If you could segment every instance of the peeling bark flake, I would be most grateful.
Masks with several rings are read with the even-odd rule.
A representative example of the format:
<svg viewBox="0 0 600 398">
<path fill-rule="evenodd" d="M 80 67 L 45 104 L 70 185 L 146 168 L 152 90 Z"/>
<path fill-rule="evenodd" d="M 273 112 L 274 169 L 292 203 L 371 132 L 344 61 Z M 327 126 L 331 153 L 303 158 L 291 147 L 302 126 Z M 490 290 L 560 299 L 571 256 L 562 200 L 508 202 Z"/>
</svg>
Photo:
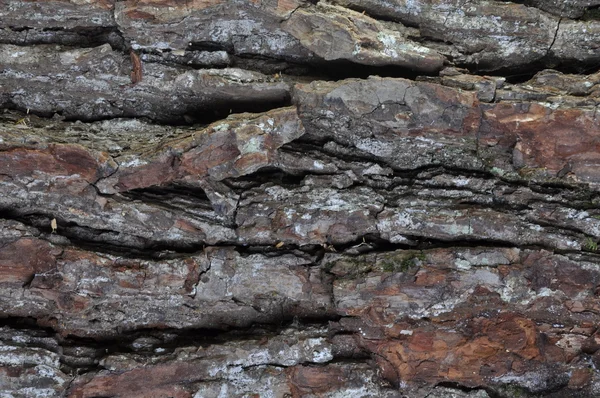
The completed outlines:
<svg viewBox="0 0 600 398">
<path fill-rule="evenodd" d="M 132 65 L 131 80 L 132 84 L 136 84 L 142 81 L 142 68 L 141 61 L 138 55 L 132 50 L 131 49 L 130 54 Z"/>
</svg>

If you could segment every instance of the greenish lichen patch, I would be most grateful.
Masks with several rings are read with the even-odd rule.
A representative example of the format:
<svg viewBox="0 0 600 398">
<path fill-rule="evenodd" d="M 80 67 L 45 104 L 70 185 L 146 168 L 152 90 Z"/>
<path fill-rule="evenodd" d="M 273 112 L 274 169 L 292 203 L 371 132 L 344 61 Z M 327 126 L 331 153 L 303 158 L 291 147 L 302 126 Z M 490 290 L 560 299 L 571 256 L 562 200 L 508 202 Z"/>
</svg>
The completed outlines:
<svg viewBox="0 0 600 398">
<path fill-rule="evenodd" d="M 341 278 L 347 278 L 352 279 L 364 276 L 373 270 L 373 267 L 375 263 L 373 256 L 358 256 L 356 257 L 343 257 L 336 260 L 325 263 L 323 269 L 327 272 L 331 273 Z"/>
<path fill-rule="evenodd" d="M 594 252 L 598 251 L 598 242 L 589 237 L 588 236 L 582 246 L 583 250 L 587 251 Z"/>
<path fill-rule="evenodd" d="M 384 272 L 407 272 L 412 269 L 420 267 L 426 259 L 425 254 L 421 251 L 407 250 L 409 251 L 397 251 L 392 253 L 381 255 L 378 259 L 377 264 L 377 268 Z"/>
<path fill-rule="evenodd" d="M 354 279 L 364 277 L 371 273 L 414 273 L 426 260 L 426 256 L 424 252 L 419 250 L 399 250 L 394 252 L 362 255 L 354 257 L 344 256 L 333 256 L 324 261 L 322 269 L 324 272 L 332 274 L 341 279 Z"/>
</svg>

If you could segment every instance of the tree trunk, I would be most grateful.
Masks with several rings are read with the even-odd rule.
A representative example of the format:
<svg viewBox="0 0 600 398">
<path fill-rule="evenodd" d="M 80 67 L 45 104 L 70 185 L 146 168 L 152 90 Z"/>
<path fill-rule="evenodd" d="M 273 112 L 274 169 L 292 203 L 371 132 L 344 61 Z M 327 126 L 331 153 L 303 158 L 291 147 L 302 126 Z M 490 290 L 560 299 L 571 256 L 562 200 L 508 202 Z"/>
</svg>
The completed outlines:
<svg viewBox="0 0 600 398">
<path fill-rule="evenodd" d="M 597 0 L 527 1 L 385 0 L 286 1 L 0 0 L 0 382 L 0 393 L 16 397 L 478 397 L 551 396 L 597 397 L 600 393 L 600 255 L 600 120 L 596 115 L 600 93 L 600 20 Z"/>
</svg>

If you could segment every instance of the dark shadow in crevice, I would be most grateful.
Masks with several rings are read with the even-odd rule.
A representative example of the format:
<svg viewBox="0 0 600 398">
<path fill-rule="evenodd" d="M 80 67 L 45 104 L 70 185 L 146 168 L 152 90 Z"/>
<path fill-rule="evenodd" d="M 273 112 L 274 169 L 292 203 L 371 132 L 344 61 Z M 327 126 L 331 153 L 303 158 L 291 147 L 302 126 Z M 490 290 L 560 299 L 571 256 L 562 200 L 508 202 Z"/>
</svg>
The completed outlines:
<svg viewBox="0 0 600 398">
<path fill-rule="evenodd" d="M 232 241 L 226 241 L 213 244 L 209 244 L 200 240 L 192 242 L 180 242 L 172 241 L 168 242 L 154 241 L 129 234 L 122 234 L 116 231 L 97 229 L 79 225 L 71 221 L 67 222 L 57 217 L 57 234 L 69 241 L 55 242 L 56 245 L 69 245 L 85 251 L 104 254 L 126 259 L 157 261 L 186 258 L 192 255 L 199 255 L 206 247 L 216 248 L 220 247 L 233 248 L 242 258 L 254 254 L 260 254 L 270 257 L 276 257 L 291 253 L 310 262 L 318 261 L 311 257 L 323 247 L 316 245 L 309 245 L 302 247 L 295 245 L 288 245 L 284 247 L 277 247 L 275 242 L 269 245 L 245 245 Z M 14 220 L 44 232 L 38 238 L 52 241 L 51 236 L 50 221 L 53 217 L 52 215 L 30 212 L 21 212 L 5 209 L 0 209 L 0 219 Z"/>
<path fill-rule="evenodd" d="M 149 187 L 129 190 L 121 193 L 122 196 L 130 200 L 130 201 L 139 200 L 145 203 L 151 203 L 161 205 L 165 204 L 172 200 L 182 197 L 188 199 L 202 209 L 208 211 L 212 211 L 212 206 L 205 192 L 202 188 L 180 184 L 169 184 L 171 185 Z"/>
<path fill-rule="evenodd" d="M 289 315 L 284 315 L 270 323 L 257 323 L 244 327 L 223 326 L 222 328 L 141 328 L 133 330 L 123 330 L 118 327 L 107 335 L 94 338 L 71 335 L 63 336 L 50 327 L 41 327 L 34 317 L 9 317 L 0 319 L 0 327 L 10 328 L 5 332 L 10 334 L 12 329 L 20 331 L 25 334 L 27 340 L 26 347 L 38 347 L 60 355 L 61 370 L 79 375 L 103 369 L 99 361 L 107 356 L 124 354 L 142 357 L 152 357 L 163 356 L 167 359 L 181 347 L 190 347 L 207 348 L 213 345 L 221 345 L 238 342 L 251 341 L 258 345 L 264 345 L 271 339 L 281 335 L 283 331 L 289 332 L 290 329 L 303 330 L 315 329 L 315 336 L 319 335 L 319 330 L 333 322 L 337 322 L 341 317 L 337 315 L 328 315 L 301 317 Z M 10 339 L 9 345 L 21 346 L 23 344 Z M 358 360 L 368 358 L 364 355 L 353 359 Z M 82 352 L 81 347 L 86 348 Z"/>
<path fill-rule="evenodd" d="M 27 121 L 26 117 L 29 115 L 36 116 L 41 119 L 50 119 L 56 115 L 59 119 L 63 119 L 61 110 L 57 110 L 56 112 L 41 112 L 34 110 L 29 109 L 25 109 L 19 106 L 13 102 L 11 98 L 5 99 L 0 99 L 0 106 L 3 111 L 10 111 L 22 115 L 22 120 Z"/>
<path fill-rule="evenodd" d="M 42 112 L 31 109 L 26 109 L 15 104 L 10 100 L 4 101 L 3 108 L 9 110 L 16 111 L 21 113 L 34 115 L 42 119 L 50 119 L 57 116 L 62 120 L 66 122 L 72 122 L 93 123 L 107 120 L 122 119 L 137 119 L 161 126 L 201 128 L 210 124 L 216 122 L 226 119 L 230 114 L 245 113 L 261 113 L 280 108 L 287 107 L 292 105 L 289 95 L 286 96 L 280 100 L 266 101 L 223 101 L 215 103 L 209 107 L 203 106 L 196 107 L 191 105 L 187 106 L 185 110 L 178 114 L 172 114 L 168 117 L 161 115 L 154 119 L 142 114 L 138 114 L 130 111 L 125 111 L 120 114 L 105 116 L 86 117 L 82 115 L 67 115 L 64 110 L 54 110 L 47 112 Z"/>
<path fill-rule="evenodd" d="M 35 337 L 54 337 L 55 331 L 50 327 L 45 327 L 38 325 L 37 320 L 33 317 L 19 317 L 10 316 L 6 317 L 0 318 L 0 327 L 8 327 L 13 329 L 27 331 L 31 331 Z"/>
<path fill-rule="evenodd" d="M 406 18 L 402 18 L 394 9 L 394 2 L 380 1 L 382 2 L 374 2 L 383 12 L 377 12 L 377 10 L 369 7 L 364 7 L 359 4 L 345 4 L 341 6 L 343 7 L 358 12 L 363 13 L 368 16 L 379 21 L 398 23 L 406 27 L 419 28 L 419 24 L 415 21 L 411 21 Z M 393 4 L 390 6 L 386 7 L 387 4 Z"/>
<path fill-rule="evenodd" d="M 600 5 L 590 7 L 586 8 L 581 18 L 581 20 L 586 21 L 600 21 Z"/>
<path fill-rule="evenodd" d="M 292 254 L 297 257 L 312 263 L 304 265 L 309 267 L 315 265 L 320 260 L 319 253 L 319 249 L 323 250 L 321 245 L 305 245 L 299 246 L 295 244 L 283 244 L 280 247 L 276 241 L 273 245 L 259 245 L 237 246 L 235 247 L 235 251 L 243 258 L 258 254 L 270 258 L 285 256 Z"/>
<path fill-rule="evenodd" d="M 507 68 L 495 69 L 493 65 L 488 65 L 481 63 L 479 65 L 465 64 L 456 64 L 457 67 L 468 69 L 471 74 L 483 76 L 493 76 L 504 77 L 509 84 L 520 84 L 528 82 L 540 72 L 547 69 L 552 69 L 564 74 L 585 75 L 596 73 L 600 70 L 600 56 L 598 61 L 561 60 L 556 60 L 549 56 L 534 63 Z"/>
<path fill-rule="evenodd" d="M 417 68 L 413 68 L 394 65 L 384 65 L 380 66 L 368 65 L 357 63 L 348 60 L 318 61 L 311 61 L 306 63 L 262 56 L 246 54 L 233 56 L 234 66 L 244 67 L 259 71 L 267 74 L 280 72 L 294 76 L 303 76 L 312 80 L 336 81 L 351 78 L 365 79 L 371 76 L 402 78 L 414 80 L 419 76 L 437 76 L 438 72 L 426 72 Z"/>
<path fill-rule="evenodd" d="M 161 260 L 187 257 L 192 254 L 202 252 L 206 244 L 201 241 L 191 243 L 161 242 L 151 241 L 145 238 L 107 229 L 99 229 L 79 225 L 72 221 L 66 221 L 57 216 L 57 234 L 68 239 L 68 244 L 85 251 L 102 253 L 126 258 L 142 260 Z M 47 233 L 48 241 L 51 233 L 50 224 L 54 216 L 42 213 L 30 212 L 23 212 L 7 209 L 0 209 L 0 218 L 14 220 Z M 232 245 L 234 242 L 224 242 L 222 246 Z M 43 235 L 38 237 L 44 239 Z"/>
<path fill-rule="evenodd" d="M 231 62 L 231 67 L 235 67 L 248 70 L 255 71 L 268 75 L 278 76 L 283 74 L 293 78 L 304 77 L 311 77 L 317 74 L 313 66 L 294 61 L 259 55 L 230 55 Z"/>
<path fill-rule="evenodd" d="M 259 187 L 265 184 L 273 184 L 290 189 L 299 188 L 307 173 L 292 174 L 275 167 L 269 166 L 262 168 L 256 172 L 235 178 L 229 178 L 222 181 L 225 184 L 239 193 L 241 193 L 250 189 Z"/>
<path fill-rule="evenodd" d="M 99 46 L 105 44 L 110 44 L 113 49 L 120 51 L 124 50 L 126 46 L 123 37 L 116 27 L 80 27 L 71 29 L 67 29 L 60 27 L 53 27 L 37 28 L 21 26 L 17 27 L 8 26 L 11 32 L 8 36 L 17 36 L 10 40 L 4 39 L 0 43 L 21 46 L 26 46 L 52 44 L 75 48 L 90 48 Z M 4 29 L 0 28 L 0 32 Z"/>
<path fill-rule="evenodd" d="M 163 125 L 175 127 L 186 127 L 193 126 L 197 128 L 225 119 L 231 114 L 244 113 L 261 113 L 280 108 L 292 106 L 290 94 L 283 92 L 279 98 L 267 100 L 217 100 L 209 106 L 201 105 L 195 105 L 189 102 L 176 112 L 167 114 L 159 108 L 150 112 L 156 114 L 156 118 L 150 118 L 145 114 L 123 109 L 117 114 L 105 116 L 86 116 L 81 114 L 71 115 L 68 111 L 57 109 L 45 112 L 25 108 L 14 103 L 11 98 L 4 95 L 0 96 L 0 105 L 5 109 L 19 112 L 24 115 L 31 114 L 43 119 L 49 119 L 56 117 L 65 122 L 76 122 L 89 123 L 117 119 L 139 119 L 158 125 Z"/>
<path fill-rule="evenodd" d="M 436 384 L 436 387 L 442 387 L 457 390 L 469 394 L 467 393 L 476 392 L 482 390 L 482 388 L 480 387 L 469 387 L 457 382 L 445 381 L 447 382 L 441 382 Z"/>
<path fill-rule="evenodd" d="M 154 261 L 184 258 L 202 253 L 207 246 L 214 247 L 227 247 L 234 246 L 234 242 L 222 242 L 218 244 L 207 245 L 204 241 L 185 242 L 169 241 L 171 242 L 153 241 L 136 236 L 130 235 L 123 236 L 114 231 L 105 231 L 79 226 L 67 226 L 62 228 L 59 226 L 62 235 L 66 236 L 74 246 L 86 251 L 103 253 L 125 258 Z M 101 239 L 96 238 L 100 234 L 109 234 L 109 236 L 104 235 Z"/>
<path fill-rule="evenodd" d="M 225 44 L 221 42 L 207 41 L 192 41 L 187 45 L 186 51 L 206 51 L 210 52 L 219 51 L 224 51 L 230 54 L 234 52 L 234 46 L 231 44 Z"/>
<path fill-rule="evenodd" d="M 292 105 L 290 96 L 287 95 L 279 100 L 263 101 L 254 100 L 242 101 L 224 101 L 216 103 L 210 107 L 189 108 L 183 116 L 183 121 L 180 120 L 178 124 L 183 125 L 208 124 L 222 120 L 226 118 L 231 114 L 246 113 L 261 113 L 280 108 L 287 107 Z"/>
<path fill-rule="evenodd" d="M 443 239 L 429 237 L 416 235 L 403 234 L 408 243 L 394 243 L 382 238 L 377 234 L 367 234 L 345 244 L 341 244 L 333 245 L 333 249 L 338 253 L 350 256 L 355 256 L 344 252 L 348 249 L 366 242 L 373 248 L 359 254 L 361 255 L 371 253 L 388 253 L 400 250 L 409 250 L 413 251 L 418 250 L 450 249 L 473 248 L 516 248 L 534 250 L 544 250 L 556 253 L 562 253 L 563 251 L 540 245 L 529 244 L 521 245 L 510 242 L 497 239 L 477 238 L 466 238 L 462 237 Z"/>
<path fill-rule="evenodd" d="M 132 330 L 117 330 L 117 335 L 95 338 L 80 337 L 69 335 L 61 341 L 62 345 L 95 347 L 99 348 L 112 347 L 114 353 L 130 353 L 135 352 L 143 354 L 154 354 L 153 348 L 137 347 L 133 344 L 138 338 L 151 338 L 156 339 L 155 347 L 159 347 L 164 349 L 163 353 L 167 354 L 179 347 L 191 346 L 204 347 L 231 342 L 268 338 L 278 336 L 282 330 L 293 329 L 302 330 L 313 327 L 321 327 L 333 321 L 338 321 L 341 317 L 336 315 L 326 316 L 300 317 L 289 315 L 285 315 L 271 323 L 254 323 L 246 327 L 239 327 L 224 325 L 219 328 L 140 328 Z"/>
<path fill-rule="evenodd" d="M 425 72 L 421 70 L 392 65 L 382 66 L 372 66 L 359 64 L 343 60 L 333 61 L 314 66 L 315 77 L 325 80 L 334 80 L 334 81 L 351 78 L 365 79 L 371 76 L 399 78 L 414 80 L 419 76 L 437 76 L 439 72 Z"/>
</svg>

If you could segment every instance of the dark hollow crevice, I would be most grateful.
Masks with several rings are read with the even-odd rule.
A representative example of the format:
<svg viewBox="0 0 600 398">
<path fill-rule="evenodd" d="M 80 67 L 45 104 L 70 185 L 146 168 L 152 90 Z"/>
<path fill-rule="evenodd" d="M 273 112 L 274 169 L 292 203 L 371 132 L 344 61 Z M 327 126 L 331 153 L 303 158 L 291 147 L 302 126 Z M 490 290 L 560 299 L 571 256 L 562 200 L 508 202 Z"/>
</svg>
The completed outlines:
<svg viewBox="0 0 600 398">
<path fill-rule="evenodd" d="M 122 50 L 126 47 L 123 37 L 116 27 L 91 27 L 70 29 L 58 28 L 45 28 L 41 29 L 21 26 L 17 27 L 9 26 L 5 28 L 0 28 L 0 44 L 8 44 L 20 46 L 25 46 L 51 44 L 55 44 L 68 47 L 79 48 L 87 48 L 96 47 L 106 43 L 110 44 L 113 49 Z M 2 31 L 8 30 L 7 38 L 3 38 Z M 16 38 L 14 32 L 18 33 Z"/>
<path fill-rule="evenodd" d="M 34 317 L 12 317 L 0 319 L 0 326 L 20 331 L 29 336 L 28 347 L 38 347 L 61 355 L 61 363 L 66 366 L 65 371 L 76 371 L 77 375 L 100 369 L 98 363 L 100 359 L 109 355 L 130 354 L 145 356 L 168 356 L 175 352 L 178 347 L 205 347 L 252 340 L 265 341 L 280 335 L 282 331 L 292 329 L 300 331 L 313 328 L 322 328 L 330 323 L 339 321 L 340 316 L 326 316 L 324 317 L 284 317 L 278 322 L 266 324 L 254 324 L 247 327 L 231 327 L 224 329 L 193 328 L 181 329 L 168 328 L 164 329 L 148 329 L 142 328 L 130 331 L 121 331 L 118 335 L 100 336 L 93 338 L 69 335 L 63 337 L 50 327 L 40 327 Z M 86 366 L 76 360 L 80 357 L 86 359 L 90 364 Z M 86 347 L 85 354 L 77 354 L 77 347 Z M 90 355 L 90 351 L 95 351 L 95 355 Z M 160 355 L 155 349 L 160 349 Z"/>
<path fill-rule="evenodd" d="M 45 327 L 39 325 L 36 318 L 32 317 L 24 317 L 10 316 L 8 317 L 0 317 L 0 327 L 8 327 L 12 329 L 26 331 L 31 335 L 35 337 L 55 337 L 55 331 L 50 327 Z"/>
<path fill-rule="evenodd" d="M 299 62 L 258 55 L 229 55 L 232 63 L 231 66 L 243 69 L 255 71 L 265 74 L 283 74 L 295 77 L 303 76 L 303 77 L 316 75 L 318 72 L 310 65 Z"/>
<path fill-rule="evenodd" d="M 537 66 L 532 66 L 520 69 L 511 69 L 513 68 L 496 70 L 492 72 L 483 72 L 475 70 L 471 70 L 471 72 L 477 75 L 483 76 L 488 74 L 492 74 L 495 76 L 501 76 L 506 79 L 506 83 L 513 84 L 520 84 L 525 83 L 529 81 L 538 73 L 545 68 L 541 65 Z M 471 68 L 467 67 L 467 69 L 473 69 Z"/>
<path fill-rule="evenodd" d="M 190 328 L 176 329 L 172 328 L 156 329 L 140 328 L 133 330 L 122 330 L 118 336 L 113 335 L 102 337 L 90 338 L 70 335 L 60 341 L 62 346 L 83 346 L 101 349 L 112 347 L 113 353 L 130 353 L 153 354 L 153 347 L 165 348 L 164 354 L 167 355 L 179 347 L 191 346 L 206 347 L 213 345 L 220 345 L 226 343 L 277 337 L 284 330 L 290 329 L 303 330 L 315 327 L 319 328 L 339 320 L 340 316 L 310 317 L 299 317 L 287 316 L 274 323 L 256 323 L 246 327 L 226 327 L 218 329 L 208 328 Z M 151 347 L 136 347 L 135 341 L 141 338 L 151 338 L 155 340 Z"/>
<path fill-rule="evenodd" d="M 521 249 L 542 250 L 554 251 L 554 248 L 545 247 L 538 245 L 520 245 L 512 242 L 495 239 L 479 238 L 455 238 L 443 239 L 414 235 L 406 234 L 402 236 L 415 243 L 394 243 L 382 238 L 376 234 L 369 234 L 360 237 L 346 244 L 333 246 L 337 252 L 343 254 L 347 249 L 362 243 L 366 243 L 372 246 L 372 250 L 366 251 L 360 254 L 393 252 L 400 250 L 430 250 L 450 248 L 452 249 L 471 248 L 513 248 L 517 247 Z"/>
<path fill-rule="evenodd" d="M 0 219 L 13 220 L 30 227 L 36 228 L 42 233 L 46 232 L 51 233 L 51 220 L 55 217 L 50 214 L 40 213 L 33 211 L 23 211 L 11 208 L 0 208 Z"/>
<path fill-rule="evenodd" d="M 377 66 L 361 64 L 346 60 L 326 61 L 316 61 L 304 63 L 298 61 L 251 54 L 233 54 L 230 50 L 221 46 L 193 46 L 189 48 L 198 51 L 227 51 L 232 62 L 231 67 L 236 67 L 268 74 L 284 73 L 291 76 L 298 76 L 309 77 L 313 80 L 335 81 L 350 78 L 360 78 L 364 79 L 370 76 L 391 77 L 414 80 L 419 76 L 437 76 L 436 72 L 427 73 L 418 69 L 392 65 Z"/>
<path fill-rule="evenodd" d="M 108 120 L 128 118 L 143 120 L 154 124 L 174 127 L 205 126 L 226 119 L 230 114 L 247 113 L 261 113 L 280 108 L 292 106 L 290 94 L 285 92 L 280 98 L 269 100 L 234 100 L 228 101 L 224 100 L 216 101 L 209 106 L 190 103 L 186 98 L 182 100 L 188 102 L 179 111 L 166 114 L 162 109 L 152 109 L 139 114 L 135 109 L 125 110 L 109 115 L 85 115 L 68 110 L 55 109 L 47 112 L 24 108 L 15 104 L 12 100 L 4 95 L 0 94 L 0 107 L 7 110 L 16 111 L 24 115 L 28 114 L 37 116 L 41 119 L 50 119 L 57 116 L 65 122 L 75 122 L 90 123 Z M 147 116 L 154 113 L 155 117 Z M 120 89 L 125 90 L 125 86 Z"/>
<path fill-rule="evenodd" d="M 150 241 L 144 238 L 127 234 L 122 234 L 118 231 L 98 229 L 79 225 L 70 221 L 66 222 L 57 216 L 57 234 L 69 239 L 69 244 L 83 250 L 134 259 L 145 260 L 161 260 L 185 257 L 202 251 L 206 245 L 204 242 L 184 243 L 179 244 Z M 51 215 L 32 212 L 22 212 L 11 209 L 0 209 L 0 218 L 14 220 L 28 226 L 36 228 L 43 233 L 51 234 L 50 222 L 55 217 Z M 225 242 L 224 247 L 233 243 Z"/>
<path fill-rule="evenodd" d="M 420 250 L 441 249 L 447 248 L 449 249 L 472 248 L 476 247 L 501 248 L 513 248 L 517 247 L 523 250 L 527 249 L 534 250 L 541 250 L 554 251 L 554 248 L 539 245 L 523 244 L 517 244 L 513 242 L 495 239 L 479 238 L 474 238 L 442 239 L 428 238 L 408 235 L 410 239 L 418 240 L 419 244 L 415 248 Z"/>
<path fill-rule="evenodd" d="M 9 112 L 20 114 L 25 119 L 28 115 L 32 115 L 36 116 L 41 119 L 50 119 L 55 116 L 62 119 L 62 111 L 58 110 L 55 112 L 42 112 L 34 110 L 29 109 L 25 109 L 19 106 L 13 102 L 11 98 L 4 98 L 0 97 L 0 107 L 4 112 L 11 111 Z M 2 71 L 0 71 L 0 76 L 1 78 Z"/>
<path fill-rule="evenodd" d="M 188 44 L 186 51 L 207 51 L 211 52 L 218 51 L 224 51 L 231 54 L 234 50 L 233 44 L 225 44 L 220 42 L 208 41 L 193 41 Z"/>
<path fill-rule="evenodd" d="M 229 178 L 221 181 L 231 188 L 235 190 L 240 194 L 250 189 L 259 187 L 269 183 L 281 186 L 287 188 L 297 188 L 301 186 L 302 181 L 305 177 L 307 173 L 292 174 L 275 167 L 267 166 L 269 167 L 264 167 L 257 171 L 246 175 L 234 178 Z"/>
<path fill-rule="evenodd" d="M 11 316 L 6 318 L 0 318 L 0 345 L 4 344 L 9 346 L 29 348 L 36 347 L 56 354 L 61 355 L 63 350 L 60 344 L 60 338 L 52 328 L 40 326 L 34 317 L 21 317 Z M 15 335 L 20 336 L 22 334 L 24 339 L 17 339 Z"/>
<path fill-rule="evenodd" d="M 320 61 L 313 61 L 304 63 L 299 61 L 267 57 L 259 55 L 243 54 L 232 55 L 233 66 L 257 71 L 268 74 L 275 73 L 284 73 L 293 76 L 301 76 L 316 80 L 334 81 L 352 78 L 358 78 L 365 79 L 372 76 L 402 78 L 414 80 L 419 76 L 437 76 L 437 72 L 425 72 L 417 68 L 412 68 L 395 65 L 383 65 L 379 66 L 356 63 L 348 60 Z"/>
<path fill-rule="evenodd" d="M 200 106 L 188 105 L 184 111 L 178 114 L 173 113 L 167 116 L 158 111 L 151 111 L 159 114 L 155 118 L 131 110 L 112 115 L 101 116 L 97 115 L 85 116 L 81 114 L 71 114 L 64 110 L 56 110 L 45 112 L 22 108 L 16 105 L 10 100 L 0 101 L 4 109 L 35 115 L 41 119 L 51 119 L 56 115 L 66 122 L 74 122 L 91 123 L 125 118 L 142 120 L 157 125 L 175 127 L 205 126 L 226 119 L 230 114 L 247 113 L 261 113 L 276 109 L 291 106 L 290 96 L 286 95 L 281 100 L 263 101 L 234 101 L 230 102 L 222 101 L 208 106 Z"/>
<path fill-rule="evenodd" d="M 123 331 L 118 336 L 114 336 L 91 338 L 69 335 L 60 342 L 63 347 L 71 347 L 84 346 L 88 348 L 102 350 L 102 356 L 118 354 L 123 354 L 156 355 L 154 349 L 161 348 L 161 355 L 170 355 L 176 348 L 184 346 L 192 346 L 205 347 L 214 344 L 219 344 L 230 340 L 226 339 L 227 333 L 221 330 L 209 329 L 184 330 L 172 329 L 139 329 L 134 331 Z M 145 339 L 150 342 L 145 343 L 139 342 L 136 345 L 136 339 Z"/>
<path fill-rule="evenodd" d="M 385 2 L 380 2 L 379 6 L 383 12 L 377 12 L 376 8 L 363 7 L 359 4 L 355 4 L 341 5 L 345 8 L 358 12 L 363 13 L 375 19 L 380 21 L 397 23 L 401 24 L 406 27 L 419 28 L 419 23 L 410 20 L 405 18 L 400 17 L 393 9 L 393 5 L 386 9 L 386 3 L 390 4 L 394 4 L 392 1 L 391 3 Z"/>
<path fill-rule="evenodd" d="M 299 259 L 303 259 L 309 263 L 304 265 L 306 267 L 316 267 L 322 259 L 327 251 L 332 251 L 333 246 L 329 246 L 320 244 L 306 244 L 302 245 L 292 244 L 284 244 L 280 246 L 277 243 L 272 245 L 259 245 L 235 246 L 235 251 L 243 258 L 258 254 L 270 258 L 275 258 L 292 254 Z"/>
<path fill-rule="evenodd" d="M 103 253 L 124 258 L 153 261 L 175 259 L 187 257 L 202 252 L 207 245 L 203 242 L 184 243 L 151 241 L 135 236 L 128 235 L 124 237 L 113 231 L 105 231 L 84 227 L 77 226 L 69 227 L 63 227 L 59 226 L 60 233 L 68 238 L 73 246 L 86 251 Z M 97 237 L 103 233 L 102 239 Z"/>
<path fill-rule="evenodd" d="M 565 74 L 585 75 L 596 73 L 600 68 L 600 61 L 562 60 L 556 59 L 550 55 L 531 64 L 513 66 L 515 67 L 496 69 L 493 64 L 487 65 L 483 63 L 476 65 L 459 63 L 455 66 L 466 69 L 472 74 L 482 76 L 492 75 L 490 76 L 504 77 L 509 84 L 521 84 L 529 81 L 540 72 L 546 69 L 552 69 Z"/>
<path fill-rule="evenodd" d="M 139 200 L 145 203 L 153 203 L 161 205 L 165 205 L 174 199 L 181 198 L 185 198 L 189 200 L 187 203 L 192 202 L 200 208 L 205 210 L 212 211 L 212 206 L 204 190 L 198 187 L 194 187 L 180 184 L 173 184 L 166 186 L 157 186 L 135 189 L 120 193 L 122 196 L 132 201 Z"/>
<path fill-rule="evenodd" d="M 585 9 L 582 16 L 581 15 L 581 20 L 586 21 L 600 21 L 600 5 L 595 6 L 589 7 Z"/>
<path fill-rule="evenodd" d="M 204 106 L 188 106 L 185 113 L 170 119 L 155 120 L 160 124 L 175 126 L 206 125 L 225 119 L 231 114 L 246 113 L 261 113 L 280 108 L 291 106 L 291 98 L 289 94 L 280 99 L 268 101 L 254 101 L 250 100 L 244 101 L 225 101 L 217 102 L 208 107 Z M 134 114 L 129 117 L 136 117 Z"/>
<path fill-rule="evenodd" d="M 356 78 L 365 79 L 371 76 L 402 78 L 410 80 L 414 80 L 419 76 L 438 76 L 437 72 L 428 73 L 418 69 L 413 69 L 394 65 L 378 66 L 365 65 L 343 60 L 322 63 L 324 64 L 315 65 L 314 74 L 315 79 L 336 81 L 351 78 Z"/>
<path fill-rule="evenodd" d="M 441 382 L 436 384 L 436 386 L 441 387 L 448 388 L 460 391 L 467 393 L 476 392 L 481 390 L 481 387 L 472 387 L 461 384 L 457 382 Z"/>
</svg>

